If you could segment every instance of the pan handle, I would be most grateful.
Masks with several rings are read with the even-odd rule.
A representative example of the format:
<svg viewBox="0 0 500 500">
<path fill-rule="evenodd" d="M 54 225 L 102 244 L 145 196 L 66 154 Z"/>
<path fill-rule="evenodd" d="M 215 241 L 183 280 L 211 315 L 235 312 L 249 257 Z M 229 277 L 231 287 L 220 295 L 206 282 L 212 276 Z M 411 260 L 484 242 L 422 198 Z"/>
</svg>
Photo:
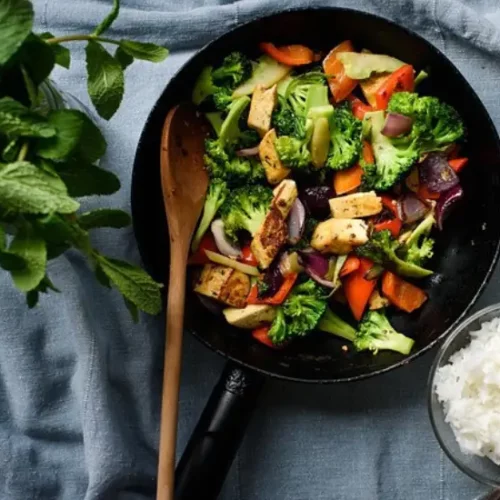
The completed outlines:
<svg viewBox="0 0 500 500">
<path fill-rule="evenodd" d="M 253 371 L 241 368 L 233 363 L 228 362 L 203 411 L 176 469 L 175 484 L 175 500 L 213 500 L 217 498 L 240 444 L 255 407 L 266 377 Z"/>
</svg>

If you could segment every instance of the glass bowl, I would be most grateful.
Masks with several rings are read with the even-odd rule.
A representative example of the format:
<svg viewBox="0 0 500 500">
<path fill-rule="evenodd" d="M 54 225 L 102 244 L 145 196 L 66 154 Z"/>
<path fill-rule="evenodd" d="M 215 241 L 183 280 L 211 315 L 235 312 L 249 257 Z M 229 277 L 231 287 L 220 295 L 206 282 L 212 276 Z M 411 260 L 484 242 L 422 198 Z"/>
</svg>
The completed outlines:
<svg viewBox="0 0 500 500">
<path fill-rule="evenodd" d="M 431 369 L 428 385 L 428 401 L 430 418 L 433 429 L 440 445 L 452 462 L 465 473 L 481 483 L 500 488 L 500 467 L 487 458 L 464 454 L 460 449 L 450 425 L 445 420 L 444 411 L 434 391 L 434 385 L 436 372 L 441 366 L 446 365 L 453 354 L 470 343 L 470 331 L 479 330 L 482 323 L 489 321 L 500 316 L 500 303 L 479 311 L 467 319 L 449 336 L 441 347 Z"/>
</svg>

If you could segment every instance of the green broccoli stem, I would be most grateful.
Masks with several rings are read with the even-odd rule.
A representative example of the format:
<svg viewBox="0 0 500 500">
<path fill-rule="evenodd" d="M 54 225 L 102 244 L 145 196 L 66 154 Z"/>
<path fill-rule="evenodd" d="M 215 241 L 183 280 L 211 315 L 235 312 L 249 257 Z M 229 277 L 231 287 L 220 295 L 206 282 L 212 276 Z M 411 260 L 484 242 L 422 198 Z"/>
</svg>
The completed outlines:
<svg viewBox="0 0 500 500">
<path fill-rule="evenodd" d="M 239 126 L 239 121 L 242 114 L 250 104 L 251 100 L 248 96 L 244 96 L 232 102 L 227 116 L 222 124 L 219 138 L 220 142 L 224 145 L 235 141 L 241 133 Z"/>
<path fill-rule="evenodd" d="M 343 320 L 337 315 L 328 307 L 319 322 L 317 328 L 322 331 L 336 335 L 345 339 L 352 342 L 355 340 L 357 332 L 354 328 Z"/>
<path fill-rule="evenodd" d="M 415 229 L 412 233 L 408 239 L 405 244 L 409 246 L 419 241 L 420 237 L 423 235 L 427 235 L 431 230 L 436 221 L 432 212 L 432 210 L 420 223 Z"/>
<path fill-rule="evenodd" d="M 370 342 L 371 346 L 371 350 L 375 351 L 382 350 L 389 350 L 398 352 L 405 355 L 409 354 L 414 344 L 414 340 L 400 333 L 395 332 L 393 333 L 386 332 L 382 337 L 375 336 Z"/>
</svg>

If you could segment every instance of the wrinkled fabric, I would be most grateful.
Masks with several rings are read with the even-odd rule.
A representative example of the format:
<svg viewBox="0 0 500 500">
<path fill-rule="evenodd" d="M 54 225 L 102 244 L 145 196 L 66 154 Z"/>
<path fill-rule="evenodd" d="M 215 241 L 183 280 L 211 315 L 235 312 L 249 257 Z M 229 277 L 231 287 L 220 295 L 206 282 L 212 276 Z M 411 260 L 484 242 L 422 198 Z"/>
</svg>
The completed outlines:
<svg viewBox="0 0 500 500">
<path fill-rule="evenodd" d="M 0 500 L 141 500 L 154 498 L 157 455 L 163 333 L 162 319 L 142 317 L 139 325 L 132 324 L 120 295 L 98 286 L 83 257 L 71 251 L 50 264 L 49 274 L 62 293 L 42 297 L 39 307 L 30 311 L 5 272 L 0 275 Z M 354 384 L 334 386 L 306 386 L 270 381 L 223 489 L 222 500 L 470 500 L 482 492 L 483 488 L 457 470 L 440 450 L 429 423 L 426 404 L 426 384 L 432 354 L 404 368 L 381 377 Z M 172 54 L 163 65 L 137 61 L 126 73 L 126 93 L 120 112 L 108 123 L 101 123 L 109 145 L 104 164 L 121 178 L 122 190 L 109 198 L 84 200 L 83 209 L 110 206 L 129 209 L 130 180 L 135 148 L 146 116 L 171 76 L 196 49 L 230 28 L 263 14 L 294 6 L 339 5 L 376 13 L 412 28 L 445 52 L 471 83 L 490 112 L 495 123 L 500 125 L 500 6 L 497 0 L 240 0 L 123 0 L 122 13 L 108 35 L 158 43 L 170 47 Z M 184 447 L 224 362 L 189 336 L 185 341 L 180 410 L 179 451 Z M 88 33 L 110 10 L 111 0 L 35 0 L 38 30 L 59 34 Z M 94 244 L 105 254 L 140 262 L 132 231 L 128 230 L 97 230 Z M 56 69 L 56 81 L 66 90 L 88 104 L 82 46 L 74 42 L 71 71 Z M 499 301 L 498 272 L 480 301 L 479 307 Z"/>
</svg>

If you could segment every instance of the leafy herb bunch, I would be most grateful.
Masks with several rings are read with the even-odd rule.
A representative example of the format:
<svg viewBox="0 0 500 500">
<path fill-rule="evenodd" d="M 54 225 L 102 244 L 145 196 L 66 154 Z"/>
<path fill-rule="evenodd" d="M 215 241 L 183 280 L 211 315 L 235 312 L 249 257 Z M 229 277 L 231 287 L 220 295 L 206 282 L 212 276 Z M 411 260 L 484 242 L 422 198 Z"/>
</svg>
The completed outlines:
<svg viewBox="0 0 500 500">
<path fill-rule="evenodd" d="M 102 227 L 122 228 L 130 224 L 130 216 L 121 210 L 102 209 L 81 213 L 78 198 L 93 195 L 109 195 L 119 190 L 120 182 L 114 174 L 99 167 L 96 162 L 105 154 L 107 144 L 99 129 L 84 112 L 73 109 L 48 110 L 43 90 L 55 64 L 70 68 L 70 50 L 61 44 L 85 41 L 89 96 L 98 114 L 105 119 L 111 118 L 120 105 L 124 90 L 124 69 L 136 59 L 159 62 L 166 58 L 168 50 L 153 44 L 106 38 L 102 36 L 119 15 L 119 0 L 114 0 L 112 11 L 92 33 L 57 37 L 49 33 L 33 34 L 33 6 L 29 0 L 0 0 L 0 267 L 9 272 L 17 288 L 26 294 L 29 307 L 36 306 L 40 294 L 57 289 L 47 274 L 47 262 L 71 248 L 77 249 L 87 257 L 99 282 L 108 287 L 115 286 L 121 293 L 135 321 L 140 310 L 150 314 L 157 314 L 161 308 L 160 286 L 141 269 L 119 260 L 107 257 L 91 246 L 89 230 Z M 113 55 L 105 48 L 114 45 L 116 49 Z"/>
</svg>

